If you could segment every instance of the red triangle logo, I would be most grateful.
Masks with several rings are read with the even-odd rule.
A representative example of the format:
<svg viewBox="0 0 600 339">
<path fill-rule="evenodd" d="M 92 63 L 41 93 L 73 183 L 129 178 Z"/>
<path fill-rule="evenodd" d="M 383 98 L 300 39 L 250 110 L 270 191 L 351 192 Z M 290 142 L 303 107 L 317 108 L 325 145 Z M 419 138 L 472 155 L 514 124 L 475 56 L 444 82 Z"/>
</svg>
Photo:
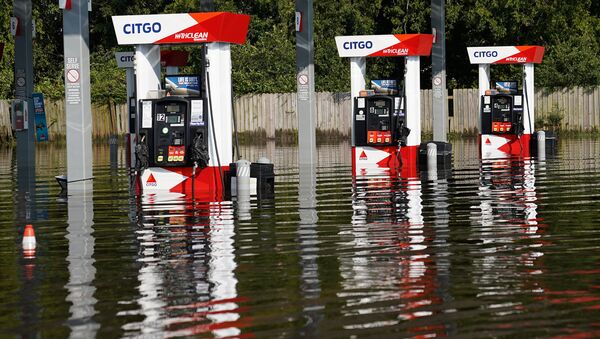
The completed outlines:
<svg viewBox="0 0 600 339">
<path fill-rule="evenodd" d="M 487 138 L 485 144 L 490 145 L 491 145 L 491 142 L 489 138 Z"/>
<path fill-rule="evenodd" d="M 360 155 L 359 160 L 368 160 L 368 158 L 365 151 L 363 150 L 361 154 Z"/>
<path fill-rule="evenodd" d="M 157 184 L 157 182 L 155 178 L 152 173 L 151 173 L 146 183 L 146 186 L 156 186 Z"/>
</svg>

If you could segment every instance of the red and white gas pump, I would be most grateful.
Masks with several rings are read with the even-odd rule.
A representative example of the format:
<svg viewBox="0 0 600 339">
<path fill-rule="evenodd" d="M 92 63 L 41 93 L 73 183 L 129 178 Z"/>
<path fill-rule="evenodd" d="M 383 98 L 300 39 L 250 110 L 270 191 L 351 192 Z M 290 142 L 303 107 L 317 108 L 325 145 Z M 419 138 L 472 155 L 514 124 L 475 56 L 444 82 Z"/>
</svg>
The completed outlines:
<svg viewBox="0 0 600 339">
<path fill-rule="evenodd" d="M 392 34 L 388 35 L 337 36 L 336 41 L 339 56 L 351 58 L 352 128 L 352 158 L 354 175 L 384 175 L 400 171 L 403 177 L 416 177 L 418 172 L 418 150 L 421 140 L 420 56 L 430 56 L 433 39 L 432 34 Z M 405 57 L 404 97 L 361 96 L 361 91 L 365 91 L 366 57 Z"/>
<path fill-rule="evenodd" d="M 136 148 L 146 147 L 148 167 L 140 171 L 138 186 L 144 194 L 161 193 L 192 194 L 197 200 L 216 201 L 223 199 L 225 176 L 233 160 L 232 143 L 231 60 L 230 43 L 245 44 L 250 17 L 246 15 L 222 12 L 199 13 L 112 16 L 113 24 L 119 45 L 135 45 L 136 98 L 137 102 L 136 133 Z M 201 92 L 199 96 L 187 98 L 164 97 L 164 89 L 161 85 L 161 60 L 160 45 L 172 45 L 176 44 L 206 44 L 205 72 L 199 76 Z M 201 143 L 207 154 L 199 167 L 192 154 L 191 148 Z"/>
<path fill-rule="evenodd" d="M 543 62 L 544 46 L 501 46 L 499 47 L 467 47 L 471 64 L 478 64 L 479 70 L 479 88 L 480 102 L 478 127 L 480 132 L 480 152 L 482 159 L 503 158 L 514 156 L 520 156 L 527 157 L 531 155 L 531 147 L 532 135 L 535 130 L 534 122 L 535 102 L 534 71 L 534 64 Z M 518 90 L 516 81 L 503 81 L 497 82 L 497 88 L 490 88 L 490 64 L 523 64 L 522 90 Z"/>
</svg>

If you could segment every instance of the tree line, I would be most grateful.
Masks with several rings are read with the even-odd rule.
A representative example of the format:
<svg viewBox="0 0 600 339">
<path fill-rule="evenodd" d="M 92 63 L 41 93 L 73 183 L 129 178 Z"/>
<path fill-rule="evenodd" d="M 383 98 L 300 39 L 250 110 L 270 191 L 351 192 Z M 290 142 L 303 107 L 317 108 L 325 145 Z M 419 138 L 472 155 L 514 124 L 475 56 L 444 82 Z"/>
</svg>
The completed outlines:
<svg viewBox="0 0 600 339">
<path fill-rule="evenodd" d="M 579 86 L 589 87 L 600 85 L 600 0 L 508 0 L 500 1 L 478 0 L 446 0 L 446 34 L 447 82 L 449 88 L 475 87 L 477 83 L 477 67 L 469 64 L 466 47 L 490 45 L 541 45 L 547 47 L 543 63 L 536 67 L 536 86 L 555 88 Z M 338 35 L 409 33 L 430 33 L 430 0 L 314 0 L 315 71 L 317 91 L 349 91 L 349 60 L 338 57 L 334 37 Z M 250 14 L 251 21 L 246 45 L 232 46 L 234 92 L 238 95 L 252 93 L 292 92 L 296 90 L 294 0 L 214 0 L 214 10 Z M 196 12 L 206 10 L 206 2 L 195 0 L 94 0 L 90 20 L 90 40 L 92 99 L 96 103 L 125 102 L 125 72 L 117 68 L 114 52 L 120 50 L 131 50 L 131 46 L 117 46 L 111 19 L 113 15 Z M 33 0 L 33 14 L 36 25 L 36 38 L 34 42 L 34 73 L 35 89 L 54 99 L 64 98 L 62 16 L 57 0 Z M 0 20 L 5 23 L 0 29 L 0 42 L 5 42 L 4 56 L 0 65 L 0 98 L 10 98 L 14 96 L 13 62 L 14 54 L 13 41 L 8 24 L 12 11 L 12 0 L 0 0 Z M 402 58 L 372 58 L 367 62 L 367 78 L 403 79 L 404 66 Z M 521 69 L 517 66 L 492 67 L 492 80 L 521 80 Z M 182 72 L 192 73 L 200 70 L 200 49 L 192 46 L 181 46 L 191 52 L 190 63 Z M 426 57 L 422 59 L 422 88 L 430 87 L 431 59 Z"/>
</svg>

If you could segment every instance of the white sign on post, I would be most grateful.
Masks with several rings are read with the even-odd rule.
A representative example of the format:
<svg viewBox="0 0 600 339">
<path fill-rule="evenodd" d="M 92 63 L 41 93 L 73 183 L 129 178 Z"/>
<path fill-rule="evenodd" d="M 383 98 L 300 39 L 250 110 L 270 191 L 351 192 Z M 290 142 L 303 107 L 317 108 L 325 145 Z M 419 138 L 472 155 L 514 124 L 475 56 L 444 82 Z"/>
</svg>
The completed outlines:
<svg viewBox="0 0 600 339">
<path fill-rule="evenodd" d="M 18 21 L 19 21 L 17 17 L 11 17 L 10 20 L 10 28 L 11 34 L 12 36 L 16 36 L 18 32 Z"/>
<path fill-rule="evenodd" d="M 302 32 L 302 12 L 298 11 L 296 11 L 295 14 L 295 26 L 296 32 Z"/>
<path fill-rule="evenodd" d="M 116 60 L 119 68 L 134 68 L 135 54 L 134 52 L 116 52 L 115 55 Z"/>
</svg>

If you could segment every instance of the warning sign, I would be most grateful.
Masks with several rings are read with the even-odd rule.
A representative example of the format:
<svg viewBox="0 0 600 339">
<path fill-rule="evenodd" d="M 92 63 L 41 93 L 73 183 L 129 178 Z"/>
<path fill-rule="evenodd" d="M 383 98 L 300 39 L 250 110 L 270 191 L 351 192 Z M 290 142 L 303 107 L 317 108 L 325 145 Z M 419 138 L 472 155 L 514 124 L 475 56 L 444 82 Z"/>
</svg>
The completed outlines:
<svg viewBox="0 0 600 339">
<path fill-rule="evenodd" d="M 73 105 L 77 105 L 81 103 L 81 95 L 80 72 L 80 65 L 79 61 L 77 57 L 67 57 L 65 61 L 65 84 L 66 98 L 67 104 Z"/>
</svg>

